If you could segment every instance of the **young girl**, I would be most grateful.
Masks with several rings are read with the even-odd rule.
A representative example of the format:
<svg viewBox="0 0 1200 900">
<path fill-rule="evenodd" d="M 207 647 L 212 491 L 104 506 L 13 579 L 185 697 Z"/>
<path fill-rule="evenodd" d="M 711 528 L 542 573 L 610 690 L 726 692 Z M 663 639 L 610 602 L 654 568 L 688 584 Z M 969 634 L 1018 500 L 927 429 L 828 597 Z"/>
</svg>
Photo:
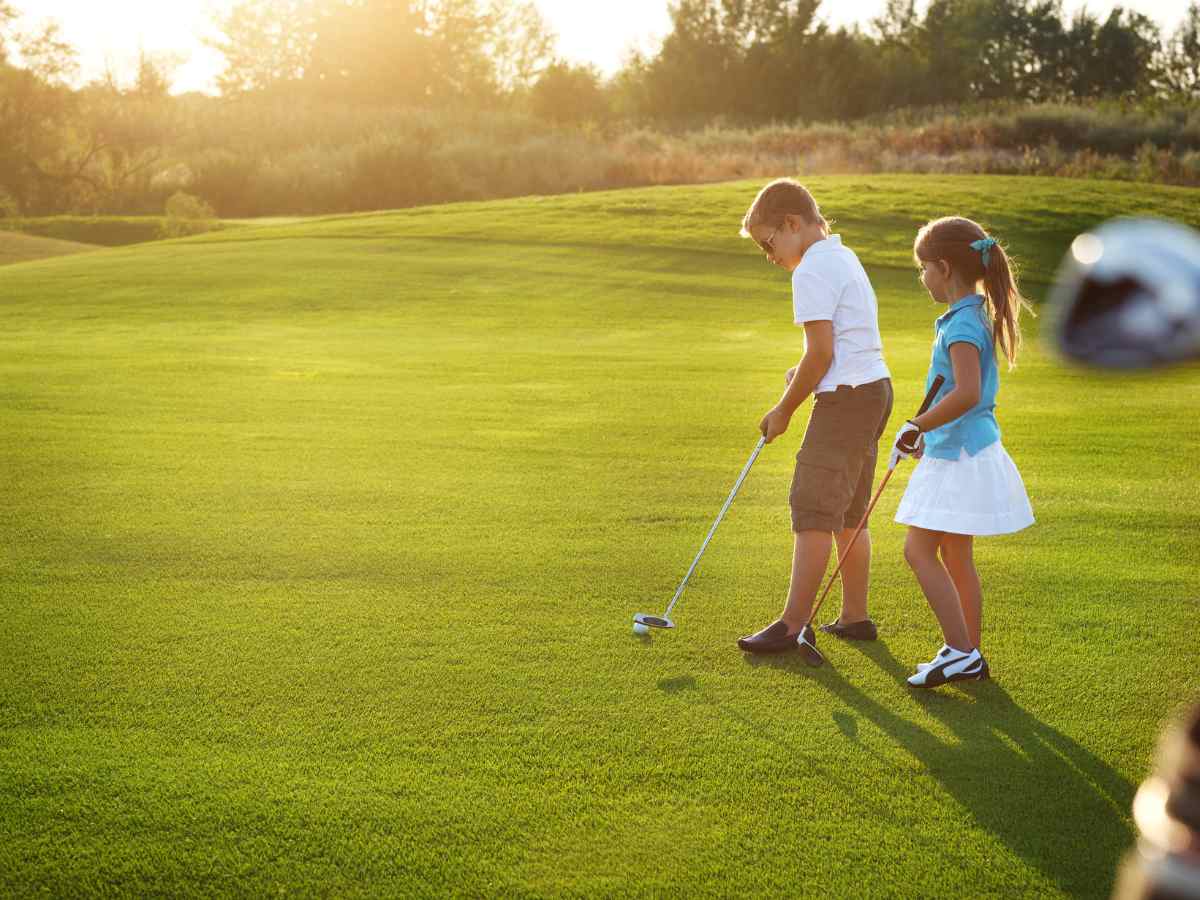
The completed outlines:
<svg viewBox="0 0 1200 900">
<path fill-rule="evenodd" d="M 853 533 L 866 512 L 876 466 L 877 448 L 892 407 L 892 386 L 883 357 L 875 294 L 866 273 L 854 252 L 830 229 L 813 196 L 792 179 L 778 179 L 762 189 L 744 217 L 741 234 L 754 240 L 772 262 L 791 273 L 793 322 L 804 329 L 805 357 L 785 375 L 786 391 L 758 425 L 768 443 L 786 432 L 796 410 L 811 396 L 814 401 L 788 494 L 794 538 L 789 594 L 778 620 L 737 642 L 743 651 L 767 653 L 798 649 L 815 665 L 820 662 L 811 625 L 812 607 L 835 542 L 842 562 L 843 618 L 829 627 L 840 637 L 875 638 L 875 625 L 866 618 L 871 548 L 867 530 L 851 548 Z"/>
<path fill-rule="evenodd" d="M 950 308 L 936 320 L 932 358 L 925 389 L 941 374 L 946 380 L 928 411 L 905 423 L 897 434 L 893 457 L 920 456 L 894 519 L 909 526 L 904 552 L 942 629 L 945 645 L 907 681 L 913 686 L 927 688 L 958 680 L 987 678 L 990 670 L 980 651 L 981 585 L 972 557 L 974 536 L 1013 533 L 1034 523 L 1032 510 L 1019 473 L 1002 444 L 994 410 L 998 387 L 997 344 L 1012 369 L 1020 343 L 1019 312 L 1029 304 L 1020 294 L 1004 249 L 973 220 L 951 216 L 928 223 L 919 231 L 913 247 L 922 282 L 933 300 Z"/>
</svg>

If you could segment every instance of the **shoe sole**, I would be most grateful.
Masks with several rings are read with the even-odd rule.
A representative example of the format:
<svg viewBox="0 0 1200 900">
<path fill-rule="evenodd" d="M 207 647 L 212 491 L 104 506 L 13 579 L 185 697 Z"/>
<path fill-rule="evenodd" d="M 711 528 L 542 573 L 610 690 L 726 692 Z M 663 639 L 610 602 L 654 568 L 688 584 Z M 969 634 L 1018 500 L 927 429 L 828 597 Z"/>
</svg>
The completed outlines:
<svg viewBox="0 0 1200 900">
<path fill-rule="evenodd" d="M 940 672 L 931 677 L 938 680 L 928 680 L 923 683 L 915 684 L 906 680 L 906 682 L 911 688 L 926 689 L 937 687 L 957 681 L 984 681 L 990 679 L 990 671 L 985 661 L 979 672 L 963 673 L 950 676 L 943 676 Z"/>
</svg>

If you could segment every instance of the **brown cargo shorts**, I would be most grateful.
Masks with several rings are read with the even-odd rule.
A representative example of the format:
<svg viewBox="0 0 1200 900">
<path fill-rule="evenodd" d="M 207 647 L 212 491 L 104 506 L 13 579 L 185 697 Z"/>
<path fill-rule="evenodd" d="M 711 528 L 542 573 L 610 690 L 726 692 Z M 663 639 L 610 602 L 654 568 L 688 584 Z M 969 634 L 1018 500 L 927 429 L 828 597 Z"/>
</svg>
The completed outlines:
<svg viewBox="0 0 1200 900">
<path fill-rule="evenodd" d="M 817 394 L 796 464 L 789 496 L 793 531 L 816 530 L 831 532 L 857 527 L 869 504 L 876 468 L 878 443 L 886 427 L 893 405 L 893 391 L 889 378 L 854 387 L 841 385 L 835 390 Z"/>
</svg>

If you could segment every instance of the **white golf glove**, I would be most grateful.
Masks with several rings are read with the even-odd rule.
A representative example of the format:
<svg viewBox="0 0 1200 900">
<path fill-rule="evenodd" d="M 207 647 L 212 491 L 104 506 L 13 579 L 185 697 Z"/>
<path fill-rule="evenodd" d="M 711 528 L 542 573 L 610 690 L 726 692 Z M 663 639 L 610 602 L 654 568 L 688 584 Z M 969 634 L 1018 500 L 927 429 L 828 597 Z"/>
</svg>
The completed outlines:
<svg viewBox="0 0 1200 900">
<path fill-rule="evenodd" d="M 900 460 L 910 458 L 923 448 L 924 435 L 919 427 L 909 419 L 897 432 L 894 444 L 889 460 L 889 468 L 894 468 Z"/>
</svg>

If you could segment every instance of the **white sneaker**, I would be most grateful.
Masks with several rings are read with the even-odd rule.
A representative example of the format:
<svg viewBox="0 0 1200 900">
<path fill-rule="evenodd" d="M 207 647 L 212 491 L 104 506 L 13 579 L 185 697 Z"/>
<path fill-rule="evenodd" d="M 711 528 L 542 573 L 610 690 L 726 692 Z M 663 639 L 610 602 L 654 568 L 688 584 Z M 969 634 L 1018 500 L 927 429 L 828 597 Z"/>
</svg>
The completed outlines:
<svg viewBox="0 0 1200 900">
<path fill-rule="evenodd" d="M 937 661 L 936 656 L 934 661 L 921 663 L 917 664 L 916 668 L 917 672 L 922 672 L 934 665 Z"/>
<path fill-rule="evenodd" d="M 918 672 L 907 680 L 912 687 L 930 688 L 954 681 L 965 680 L 983 680 L 989 677 L 989 670 L 986 662 L 978 649 L 965 652 L 944 645 L 930 662 L 918 666 Z"/>
</svg>

